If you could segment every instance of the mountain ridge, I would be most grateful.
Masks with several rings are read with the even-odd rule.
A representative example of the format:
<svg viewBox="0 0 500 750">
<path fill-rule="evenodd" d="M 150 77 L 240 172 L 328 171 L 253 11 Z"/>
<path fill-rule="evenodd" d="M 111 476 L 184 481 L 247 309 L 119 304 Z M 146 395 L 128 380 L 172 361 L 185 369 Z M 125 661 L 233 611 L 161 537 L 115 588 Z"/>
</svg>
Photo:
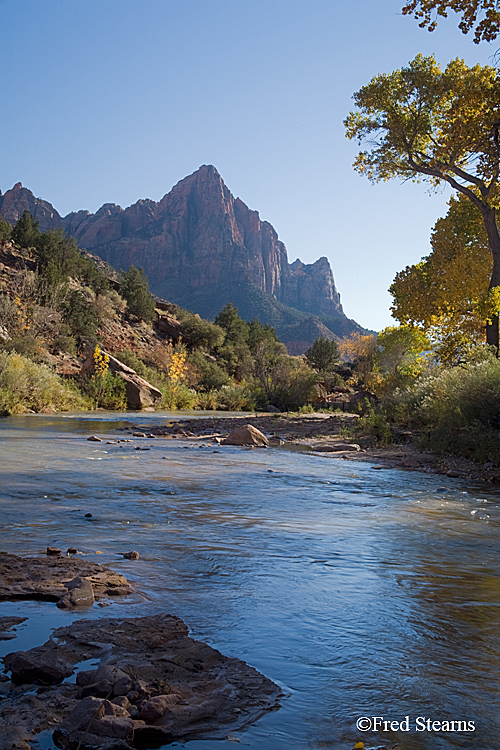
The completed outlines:
<svg viewBox="0 0 500 750">
<path fill-rule="evenodd" d="M 37 198 L 19 183 L 0 197 L 0 214 L 13 224 L 25 210 L 30 210 L 42 230 L 60 227 L 77 239 L 79 245 L 119 269 L 126 269 L 131 265 L 144 268 L 154 293 L 201 314 L 206 314 L 207 304 L 206 293 L 210 292 L 219 309 L 231 299 L 232 291 L 238 286 L 243 317 L 245 308 L 253 310 L 262 322 L 273 324 L 292 353 L 304 352 L 317 336 L 338 337 L 363 329 L 345 316 L 328 259 L 323 256 L 310 265 L 298 259 L 289 264 L 286 248 L 272 225 L 230 192 L 215 167 L 205 164 L 192 174 L 182 179 L 159 201 L 143 199 L 124 209 L 113 203 L 106 203 L 93 214 L 83 210 L 62 217 L 49 202 Z M 314 317 L 313 323 L 308 319 L 307 338 L 300 329 L 305 320 L 298 312 Z M 271 299 L 258 295 L 259 305 L 252 298 L 257 288 Z M 289 323 L 282 322 L 288 313 Z"/>
</svg>

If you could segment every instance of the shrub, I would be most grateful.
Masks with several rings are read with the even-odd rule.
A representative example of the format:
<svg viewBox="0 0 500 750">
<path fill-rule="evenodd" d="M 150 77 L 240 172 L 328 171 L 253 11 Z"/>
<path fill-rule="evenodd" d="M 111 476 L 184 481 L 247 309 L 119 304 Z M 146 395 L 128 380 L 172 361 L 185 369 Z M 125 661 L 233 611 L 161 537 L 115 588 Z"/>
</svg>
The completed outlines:
<svg viewBox="0 0 500 750">
<path fill-rule="evenodd" d="M 124 411 L 127 409 L 127 405 L 125 381 L 108 370 L 101 374 L 84 378 L 80 380 L 81 388 L 90 401 L 93 408 L 101 408 L 109 410 L 117 410 Z"/>
<path fill-rule="evenodd" d="M 423 377 L 411 389 L 395 394 L 394 403 L 402 421 L 406 419 L 410 425 L 421 430 L 421 442 L 437 452 L 455 453 L 481 460 L 500 461 L 500 361 L 491 355 L 480 361 L 471 361 L 466 365 L 438 371 Z"/>
<path fill-rule="evenodd" d="M 221 346 L 225 338 L 225 332 L 221 326 L 201 318 L 197 315 L 186 310 L 179 310 L 177 317 L 185 332 L 190 338 L 192 346 L 199 347 L 211 352 L 215 347 Z"/>
<path fill-rule="evenodd" d="M 198 374 L 198 385 L 204 392 L 212 391 L 216 391 L 223 386 L 228 384 L 230 379 L 226 371 L 216 362 L 206 357 L 200 350 L 196 350 L 190 354 L 189 361 L 196 369 Z"/>
<path fill-rule="evenodd" d="M 34 362 L 42 362 L 47 360 L 46 352 L 43 346 L 43 342 L 31 333 L 29 332 L 22 335 L 14 336 L 9 340 L 3 344 L 2 348 L 8 352 L 14 352 Z"/>
<path fill-rule="evenodd" d="M 88 404 L 73 384 L 63 382 L 59 377 L 44 364 L 37 364 L 25 357 L 15 352 L 9 353 L 0 351 L 0 409 L 13 414 L 22 413 L 31 410 L 37 412 L 52 411 L 63 411 L 86 408 Z"/>
<path fill-rule="evenodd" d="M 70 327 L 73 335 L 79 337 L 91 337 L 95 335 L 99 324 L 97 313 L 94 304 L 88 301 L 81 292 L 74 290 L 69 295 L 63 306 L 63 317 Z"/>
</svg>

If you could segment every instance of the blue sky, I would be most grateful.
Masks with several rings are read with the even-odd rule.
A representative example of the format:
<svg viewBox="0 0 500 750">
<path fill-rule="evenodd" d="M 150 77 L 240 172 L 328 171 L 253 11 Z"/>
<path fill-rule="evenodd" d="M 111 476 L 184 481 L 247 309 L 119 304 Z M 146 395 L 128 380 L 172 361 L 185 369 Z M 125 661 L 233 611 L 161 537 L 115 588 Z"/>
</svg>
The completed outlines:
<svg viewBox="0 0 500 750">
<path fill-rule="evenodd" d="M 445 213 L 448 193 L 428 195 L 426 186 L 394 181 L 373 186 L 351 169 L 357 145 L 345 139 L 342 121 L 353 106 L 351 95 L 377 74 L 402 67 L 418 53 L 434 54 L 443 65 L 457 55 L 471 64 L 490 64 L 495 44 L 475 45 L 459 31 L 454 13 L 431 34 L 401 12 L 402 0 L 98 0 L 0 0 L 2 95 L 0 126 L 0 187 L 4 193 L 18 181 L 54 205 L 61 214 L 80 209 L 97 210 L 105 201 L 127 206 L 142 198 L 160 199 L 175 183 L 207 162 L 217 167 L 229 189 L 274 226 L 288 250 L 289 258 L 312 262 L 322 255 L 329 257 L 346 314 L 368 328 L 379 329 L 391 324 L 389 286 L 396 272 L 429 252 L 429 233 L 437 218 Z"/>
</svg>

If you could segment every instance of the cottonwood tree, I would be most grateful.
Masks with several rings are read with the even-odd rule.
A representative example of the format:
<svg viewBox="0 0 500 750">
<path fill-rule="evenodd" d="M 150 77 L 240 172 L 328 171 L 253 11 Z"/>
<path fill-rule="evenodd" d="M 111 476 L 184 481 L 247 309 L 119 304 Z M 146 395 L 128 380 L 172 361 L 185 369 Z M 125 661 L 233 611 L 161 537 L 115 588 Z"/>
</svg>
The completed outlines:
<svg viewBox="0 0 500 750">
<path fill-rule="evenodd" d="M 432 32 L 437 26 L 438 16 L 446 18 L 450 10 L 460 15 L 461 19 L 459 26 L 460 30 L 465 34 L 474 29 L 474 43 L 478 44 L 482 41 L 492 41 L 500 34 L 500 0 L 411 0 L 401 9 L 404 15 L 411 14 L 420 21 L 419 26 Z"/>
<path fill-rule="evenodd" d="M 496 210 L 500 203 L 499 175 L 500 169 L 500 72 L 489 66 L 468 67 L 463 60 L 457 59 L 450 62 L 443 71 L 433 56 L 417 55 L 408 67 L 375 77 L 353 96 L 359 111 L 351 112 L 345 121 L 347 137 L 367 144 L 369 148 L 359 153 L 353 167 L 374 182 L 399 177 L 416 181 L 426 180 L 436 187 L 445 183 L 468 198 L 480 211 L 493 261 L 489 287 L 500 301 L 500 238 Z M 487 342 L 499 349 L 498 304 L 491 320 L 486 324 Z"/>
<path fill-rule="evenodd" d="M 485 310 L 487 315 L 487 292 L 489 279 L 491 275 L 492 261 L 486 234 L 481 216 L 474 205 L 463 194 L 450 199 L 447 215 L 436 222 L 431 237 L 432 252 L 418 263 L 407 267 L 397 274 L 390 289 L 394 301 L 391 309 L 393 316 L 403 324 L 418 327 L 428 335 L 440 361 L 452 363 L 462 361 L 469 351 L 483 340 Z"/>
</svg>

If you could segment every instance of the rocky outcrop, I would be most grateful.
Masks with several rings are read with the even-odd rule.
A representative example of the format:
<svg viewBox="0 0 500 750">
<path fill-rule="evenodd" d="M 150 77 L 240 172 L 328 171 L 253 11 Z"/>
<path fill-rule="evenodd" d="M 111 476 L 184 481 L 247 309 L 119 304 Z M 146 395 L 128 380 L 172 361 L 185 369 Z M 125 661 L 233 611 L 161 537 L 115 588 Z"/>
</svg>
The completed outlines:
<svg viewBox="0 0 500 750">
<path fill-rule="evenodd" d="M 165 614 L 127 619 L 80 620 L 67 627 L 57 629 L 46 643 L 29 651 L 11 653 L 4 658 L 12 681 L 2 685 L 3 699 L 0 703 L 0 719 L 4 750 L 30 749 L 30 740 L 36 740 L 36 734 L 50 728 L 56 745 L 61 748 L 116 750 L 155 747 L 190 738 L 223 739 L 229 733 L 254 721 L 266 711 L 277 707 L 281 691 L 275 684 L 239 659 L 226 657 L 211 647 L 189 637 L 187 627 L 179 618 Z M 78 668 L 78 664 L 90 659 L 99 662 L 96 669 L 76 672 L 76 684 L 62 682 Z"/>
<path fill-rule="evenodd" d="M 22 557 L 0 552 L 0 600 L 41 600 L 59 602 L 73 589 L 81 592 L 84 587 L 87 593 L 87 605 L 91 594 L 97 601 L 112 596 L 128 595 L 133 591 L 125 577 L 96 563 L 81 558 L 48 556 L 40 557 Z M 65 607 L 69 600 L 65 600 Z"/>
<path fill-rule="evenodd" d="M 137 374 L 134 370 L 103 350 L 101 352 L 109 358 L 108 364 L 110 371 L 123 379 L 125 383 L 127 403 L 128 408 L 136 410 L 156 405 L 162 399 L 162 392 Z M 92 372 L 94 367 L 94 362 L 93 355 L 91 352 L 81 367 L 81 374 L 86 375 Z"/>
<path fill-rule="evenodd" d="M 76 238 L 80 246 L 102 258 L 117 269 L 126 269 L 131 265 L 144 268 L 154 292 L 206 316 L 213 306 L 217 313 L 226 302 L 231 301 L 246 309 L 246 315 L 256 313 L 263 323 L 269 323 L 280 329 L 280 335 L 294 354 L 305 351 L 319 334 L 342 336 L 360 328 L 344 315 L 328 259 L 324 257 L 309 265 L 297 260 L 289 265 L 286 249 L 271 224 L 263 220 L 239 198 L 234 198 L 214 166 L 204 165 L 174 186 L 160 201 L 142 200 L 125 209 L 113 203 L 104 204 L 95 214 L 80 210 L 63 217 L 48 203 L 37 198 L 19 183 L 0 197 L 0 213 L 10 221 L 16 221 L 25 208 L 32 211 L 43 229 L 59 225 Z M 308 325 L 294 319 L 293 310 L 328 319 L 309 320 Z M 257 305 L 250 303 L 255 289 L 265 296 Z M 287 307 L 274 311 L 271 300 Z M 292 320 L 298 330 L 289 331 Z"/>
<path fill-rule="evenodd" d="M 40 198 L 36 198 L 30 190 L 24 187 L 19 181 L 13 188 L 2 195 L 0 190 L 0 215 L 14 225 L 26 210 L 32 214 L 35 220 L 39 222 L 39 227 L 41 231 L 62 226 L 61 217 L 55 208 L 49 203 Z"/>
</svg>

